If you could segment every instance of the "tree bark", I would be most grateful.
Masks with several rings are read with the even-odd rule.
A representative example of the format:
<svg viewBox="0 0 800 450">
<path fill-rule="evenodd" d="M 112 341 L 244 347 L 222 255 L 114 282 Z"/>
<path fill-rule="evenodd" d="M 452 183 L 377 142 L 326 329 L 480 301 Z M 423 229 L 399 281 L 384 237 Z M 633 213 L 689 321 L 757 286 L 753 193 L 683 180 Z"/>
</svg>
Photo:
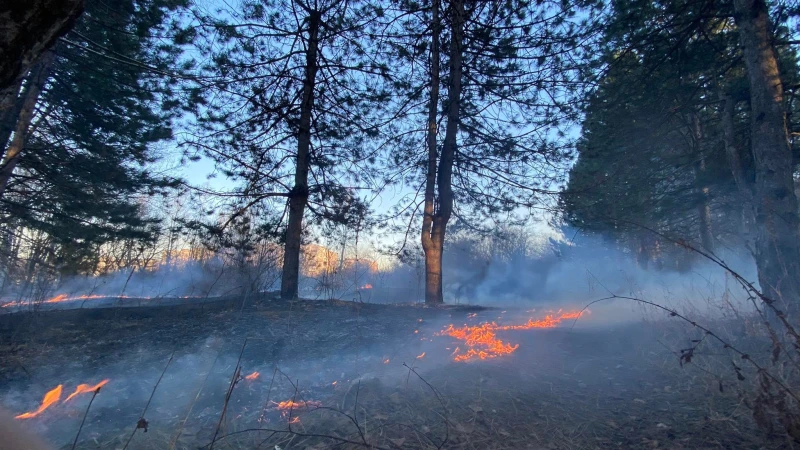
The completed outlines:
<svg viewBox="0 0 800 450">
<path fill-rule="evenodd" d="M 428 152 L 423 221 L 421 233 L 421 242 L 425 256 L 426 272 L 426 284 L 425 297 L 426 303 L 440 303 L 443 299 L 441 277 L 442 273 L 441 260 L 441 251 L 434 244 L 432 236 L 432 229 L 435 210 L 436 180 L 438 156 L 437 143 L 437 129 L 438 109 L 440 93 L 440 31 L 439 0 L 432 0 L 431 31 L 432 35 L 431 60 L 430 98 L 428 108 L 428 115 L 427 146 Z"/>
<path fill-rule="evenodd" d="M 22 88 L 22 83 L 23 79 L 20 79 L 15 85 L 8 89 L 13 103 L 4 109 L 0 109 L 0 152 L 4 153 L 16 124 L 18 118 L 20 114 L 24 101 L 24 97 L 20 96 Z"/>
<path fill-rule="evenodd" d="M 28 137 L 29 127 L 42 90 L 50 74 L 55 55 L 51 52 L 47 52 L 31 72 L 25 89 L 23 101 L 10 144 L 6 150 L 0 168 L 0 199 L 2 199 L 14 170 L 18 163 Z"/>
<path fill-rule="evenodd" d="M 302 238 L 303 217 L 309 198 L 308 178 L 310 162 L 311 128 L 312 114 L 314 103 L 315 80 L 317 71 L 317 57 L 319 41 L 319 30 L 321 22 L 321 14 L 317 11 L 311 11 L 308 17 L 309 30 L 308 47 L 306 51 L 306 62 L 300 118 L 298 130 L 298 142 L 295 173 L 295 185 L 290 193 L 288 202 L 289 216 L 286 234 L 281 285 L 281 299 L 293 299 L 298 297 L 300 259 L 300 253 Z"/>
<path fill-rule="evenodd" d="M 714 247 L 711 218 L 711 214 L 709 189 L 704 180 L 706 168 L 705 156 L 702 153 L 703 149 L 701 143 L 703 139 L 703 134 L 698 114 L 694 113 L 692 116 L 694 151 L 695 156 L 700 156 L 695 168 L 695 180 L 700 198 L 697 208 L 697 212 L 699 220 L 699 231 L 701 244 L 706 251 L 713 253 Z"/>
<path fill-rule="evenodd" d="M 764 0 L 735 0 L 736 21 L 749 79 L 751 100 L 751 130 L 756 180 L 754 194 L 754 210 L 757 223 L 755 245 L 755 254 L 760 286 L 766 296 L 780 302 L 780 308 L 787 308 L 799 301 L 800 291 L 800 222 L 797 198 L 794 191 L 792 158 L 787 131 L 783 90 L 775 52 L 771 42 L 768 8 Z"/>
<path fill-rule="evenodd" d="M 741 229 L 745 243 L 750 249 L 752 246 L 752 227 L 755 223 L 753 208 L 753 184 L 747 180 L 746 173 L 741 152 L 741 147 L 736 144 L 734 129 L 735 101 L 732 96 L 724 94 L 720 94 L 720 99 L 722 102 L 721 120 L 723 131 L 723 138 L 728 165 L 731 171 L 734 181 L 743 203 L 742 213 L 743 225 Z"/>
<path fill-rule="evenodd" d="M 77 19 L 83 11 L 84 0 L 13 0 L 0 2 L 0 54 L 0 110 L 10 107 L 15 97 L 14 87 L 45 50 L 49 49 L 55 43 L 56 39 L 71 29 Z"/>
<path fill-rule="evenodd" d="M 447 224 L 452 214 L 454 199 L 452 189 L 452 173 L 457 145 L 457 138 L 462 88 L 462 70 L 463 30 L 465 18 L 465 10 L 463 1 L 458 0 L 451 2 L 451 43 L 449 63 L 447 118 L 444 141 L 442 147 L 437 174 L 438 202 L 438 210 L 434 212 L 431 226 L 429 248 L 425 251 L 426 267 L 426 303 L 443 303 L 443 292 L 442 261 Z"/>
</svg>

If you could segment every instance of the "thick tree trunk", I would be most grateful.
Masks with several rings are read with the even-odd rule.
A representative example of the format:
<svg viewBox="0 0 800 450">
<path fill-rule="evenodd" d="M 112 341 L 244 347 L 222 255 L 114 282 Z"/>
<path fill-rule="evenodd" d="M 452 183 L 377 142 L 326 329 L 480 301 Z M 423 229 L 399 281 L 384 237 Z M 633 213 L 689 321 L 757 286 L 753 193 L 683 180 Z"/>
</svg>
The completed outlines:
<svg viewBox="0 0 800 450">
<path fill-rule="evenodd" d="M 321 20 L 320 12 L 314 11 L 309 14 L 308 21 L 309 30 L 308 47 L 306 51 L 306 63 L 300 119 L 298 131 L 298 142 L 295 173 L 295 184 L 289 196 L 289 216 L 286 234 L 281 285 L 281 299 L 295 299 L 298 295 L 299 276 L 303 218 L 309 195 L 308 180 L 310 161 L 311 127 L 314 98 L 315 81 L 317 70 L 317 60 L 319 31 Z"/>
<path fill-rule="evenodd" d="M 771 43 L 768 9 L 764 0 L 735 0 L 736 20 L 750 84 L 752 124 L 751 128 L 756 180 L 754 200 L 754 210 L 757 223 L 755 246 L 755 253 L 760 285 L 766 296 L 775 300 L 781 300 L 781 309 L 800 302 L 800 260 L 800 219 L 798 215 L 798 202 L 794 191 L 792 157 L 789 144 L 786 123 L 783 90 L 774 49 Z"/>
<path fill-rule="evenodd" d="M 449 65 L 447 120 L 444 140 L 437 173 L 438 201 L 438 209 L 434 214 L 431 225 L 429 249 L 425 251 L 426 261 L 426 303 L 443 303 L 442 261 L 447 224 L 452 214 L 454 200 L 452 189 L 452 172 L 457 144 L 462 86 L 462 70 L 463 30 L 465 18 L 465 11 L 463 1 L 458 0 L 451 2 L 451 43 Z"/>
<path fill-rule="evenodd" d="M 31 72 L 24 93 L 24 98 L 14 130 L 14 134 L 9 145 L 4 154 L 0 169 L 0 199 L 2 199 L 14 170 L 18 163 L 28 137 L 29 127 L 42 90 L 49 76 L 55 57 L 52 52 L 47 52 L 37 64 Z"/>
<path fill-rule="evenodd" d="M 425 256 L 426 273 L 425 296 L 426 303 L 439 303 L 443 301 L 442 286 L 442 265 L 442 249 L 435 245 L 432 234 L 435 210 L 436 180 L 438 156 L 437 143 L 437 125 L 440 90 L 440 22 L 439 0 L 432 0 L 431 33 L 432 33 L 430 95 L 428 109 L 428 116 L 427 143 L 428 155 L 424 203 L 424 210 L 421 234 L 421 242 Z"/>
<path fill-rule="evenodd" d="M 83 11 L 85 0 L 11 0 L 0 2 L 0 54 L 0 110 L 10 107 L 15 97 L 14 87 L 29 68 L 34 64 L 41 54 L 55 43 L 56 39 L 71 29 L 77 19 Z"/>
</svg>

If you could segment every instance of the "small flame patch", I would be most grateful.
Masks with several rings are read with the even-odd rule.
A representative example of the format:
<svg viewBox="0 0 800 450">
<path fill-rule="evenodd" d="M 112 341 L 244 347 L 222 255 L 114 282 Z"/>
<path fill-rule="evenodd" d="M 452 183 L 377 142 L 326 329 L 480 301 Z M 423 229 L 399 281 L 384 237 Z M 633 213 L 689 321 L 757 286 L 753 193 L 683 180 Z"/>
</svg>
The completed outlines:
<svg viewBox="0 0 800 450">
<path fill-rule="evenodd" d="M 40 414 L 47 409 L 52 405 L 60 400 L 61 395 L 63 386 L 60 385 L 46 393 L 43 399 L 40 407 L 34 411 L 21 414 L 15 417 L 17 419 L 26 419 L 38 416 Z"/>
<path fill-rule="evenodd" d="M 67 397 L 64 401 L 65 403 L 80 394 L 85 393 L 93 392 L 99 389 L 109 382 L 109 379 L 105 379 L 93 386 L 86 384 L 79 384 L 74 392 Z"/>
</svg>

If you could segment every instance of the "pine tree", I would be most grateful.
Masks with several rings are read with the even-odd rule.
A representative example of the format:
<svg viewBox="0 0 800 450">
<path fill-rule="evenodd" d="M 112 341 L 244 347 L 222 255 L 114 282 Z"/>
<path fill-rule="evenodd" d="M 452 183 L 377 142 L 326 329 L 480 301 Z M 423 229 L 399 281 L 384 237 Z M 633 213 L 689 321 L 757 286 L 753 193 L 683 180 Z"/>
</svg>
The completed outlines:
<svg viewBox="0 0 800 450">
<path fill-rule="evenodd" d="M 399 135 L 391 164 L 397 167 L 418 169 L 424 184 L 421 239 L 426 257 L 426 303 L 443 302 L 442 260 L 448 223 L 454 215 L 468 227 L 490 229 L 495 222 L 514 221 L 519 212 L 544 205 L 547 192 L 558 183 L 558 169 L 568 158 L 565 148 L 554 144 L 556 137 L 565 137 L 559 121 L 571 116 L 569 100 L 578 73 L 575 61 L 581 58 L 579 45 L 591 32 L 591 11 L 580 19 L 577 13 L 582 4 L 569 5 L 552 2 L 503 1 L 489 2 L 433 0 L 429 3 L 400 2 L 398 29 L 393 32 L 398 58 L 406 63 L 398 71 L 398 84 L 405 92 L 406 104 L 426 106 L 408 107 L 402 112 L 410 124 Z M 419 128 L 411 124 L 425 119 L 426 156 L 419 155 Z M 413 220 L 419 212 L 415 204 L 411 206 L 408 220 Z M 412 174 L 404 174 L 406 181 L 414 182 Z"/>
<path fill-rule="evenodd" d="M 381 11 L 369 3 L 339 0 L 309 1 L 264 0 L 242 2 L 234 8 L 196 15 L 201 18 L 199 44 L 201 53 L 211 55 L 212 61 L 203 67 L 214 84 L 197 86 L 197 97 L 204 102 L 195 112 L 197 129 L 196 136 L 184 143 L 187 148 L 200 151 L 215 161 L 225 175 L 240 182 L 240 190 L 226 195 L 237 198 L 231 220 L 257 204 L 271 204 L 276 209 L 282 209 L 281 202 L 286 201 L 286 209 L 276 225 L 285 224 L 284 243 L 285 247 L 281 291 L 282 298 L 295 298 L 298 294 L 300 249 L 307 212 L 315 220 L 329 220 L 345 223 L 362 215 L 366 209 L 353 188 L 361 186 L 369 174 L 365 169 L 375 162 L 371 141 L 379 134 L 373 111 L 389 98 L 382 85 L 389 69 L 371 58 L 376 42 L 368 43 L 371 22 Z"/>
<path fill-rule="evenodd" d="M 614 235 L 638 253 L 642 264 L 656 257 L 657 248 L 667 247 L 647 229 L 688 241 L 712 252 L 718 240 L 726 246 L 748 246 L 738 236 L 748 237 L 754 218 L 750 212 L 756 163 L 747 148 L 750 144 L 745 117 L 749 114 L 749 89 L 730 4 L 712 5 L 706 2 L 658 2 L 638 1 L 617 1 L 605 25 L 604 49 L 598 62 L 604 74 L 588 101 L 577 163 L 571 171 L 569 187 L 562 197 L 568 223 L 585 230 Z M 799 75 L 792 51 L 783 51 L 784 79 L 793 80 Z M 652 28 L 654 22 L 670 25 Z"/>
<path fill-rule="evenodd" d="M 174 184 L 171 180 L 152 174 L 150 166 L 156 159 L 155 145 L 171 137 L 170 123 L 176 112 L 160 106 L 172 97 L 169 84 L 160 73 L 174 54 L 175 48 L 154 41 L 152 33 L 168 25 L 172 12 L 185 4 L 181 0 L 132 0 L 112 4 L 96 1 L 88 2 L 85 13 L 72 31 L 29 73 L 18 95 L 16 112 L 0 135 L 5 151 L 1 174 L 3 188 L 0 213 L 6 230 L 13 237 L 20 230 L 37 230 L 49 236 L 51 248 L 44 265 L 68 272 L 83 271 L 91 266 L 92 253 L 103 243 L 122 238 L 150 239 L 157 222 L 141 217 L 139 197 L 160 193 Z"/>
</svg>

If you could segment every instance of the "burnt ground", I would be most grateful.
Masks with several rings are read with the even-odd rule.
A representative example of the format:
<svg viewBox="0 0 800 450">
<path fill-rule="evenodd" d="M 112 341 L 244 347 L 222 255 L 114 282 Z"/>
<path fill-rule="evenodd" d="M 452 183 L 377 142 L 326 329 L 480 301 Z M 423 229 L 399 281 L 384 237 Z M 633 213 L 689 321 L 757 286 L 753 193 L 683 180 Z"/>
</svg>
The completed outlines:
<svg viewBox="0 0 800 450">
<path fill-rule="evenodd" d="M 319 301 L 284 302 L 265 297 L 241 307 L 239 298 L 202 305 L 70 310 L 0 315 L 0 402 L 14 413 L 35 410 L 45 392 L 62 383 L 64 399 L 79 384 L 111 380 L 93 399 L 91 392 L 57 405 L 22 423 L 62 448 L 71 448 L 85 415 L 76 448 L 195 449 L 212 448 L 522 448 L 547 449 L 640 448 L 789 448 L 790 443 L 757 430 L 735 390 L 702 381 L 703 373 L 678 366 L 677 358 L 661 345 L 652 326 L 598 327 L 589 319 L 573 328 L 502 332 L 498 337 L 521 346 L 514 354 L 493 360 L 458 363 L 449 358 L 458 342 L 435 334 L 447 324 L 479 323 L 484 320 L 521 322 L 529 313 L 459 306 L 428 308 L 417 305 L 385 305 Z M 290 399 L 305 407 L 281 412 L 276 403 Z M 141 416 L 147 421 L 147 430 L 135 428 Z M 241 378 L 256 371 L 260 373 L 253 381 Z"/>
</svg>

